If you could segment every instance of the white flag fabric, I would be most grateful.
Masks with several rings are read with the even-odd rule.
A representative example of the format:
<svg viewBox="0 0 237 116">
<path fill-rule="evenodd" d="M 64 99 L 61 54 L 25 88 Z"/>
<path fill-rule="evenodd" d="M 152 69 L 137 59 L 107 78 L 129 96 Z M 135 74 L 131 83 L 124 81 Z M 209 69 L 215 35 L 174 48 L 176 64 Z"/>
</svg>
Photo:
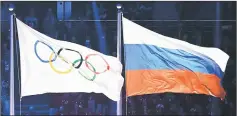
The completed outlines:
<svg viewBox="0 0 237 116">
<path fill-rule="evenodd" d="M 112 100 L 117 101 L 120 99 L 121 88 L 123 87 L 124 79 L 121 75 L 122 69 L 122 65 L 118 59 L 114 57 L 105 55 L 93 50 L 80 45 L 69 42 L 57 40 L 49 37 L 31 28 L 22 22 L 18 19 L 16 19 L 17 23 L 18 35 L 20 51 L 21 75 L 21 97 L 27 96 L 48 93 L 80 92 L 91 93 L 89 92 L 102 93 Z"/>
</svg>

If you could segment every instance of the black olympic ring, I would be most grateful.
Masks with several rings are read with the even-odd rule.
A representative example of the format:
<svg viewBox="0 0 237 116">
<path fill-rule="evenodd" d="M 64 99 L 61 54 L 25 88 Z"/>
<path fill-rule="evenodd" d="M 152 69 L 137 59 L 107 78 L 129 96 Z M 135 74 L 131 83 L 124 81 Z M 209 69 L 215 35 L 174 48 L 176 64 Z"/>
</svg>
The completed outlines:
<svg viewBox="0 0 237 116">
<path fill-rule="evenodd" d="M 76 50 L 68 49 L 68 48 L 64 48 L 65 50 L 72 51 L 78 53 L 80 56 L 81 61 L 78 66 L 75 67 L 74 65 L 75 65 L 75 63 L 72 64 L 74 68 L 78 69 L 79 68 L 81 67 L 83 59 L 82 55 L 78 51 L 75 51 Z M 63 49 L 63 48 L 59 49 L 59 51 L 57 53 L 58 56 L 60 56 L 60 54 Z M 65 61 L 66 63 L 70 63 L 65 60 L 62 60 Z M 76 60 L 77 61 L 77 60 Z M 77 62 L 76 63 L 77 63 Z"/>
</svg>

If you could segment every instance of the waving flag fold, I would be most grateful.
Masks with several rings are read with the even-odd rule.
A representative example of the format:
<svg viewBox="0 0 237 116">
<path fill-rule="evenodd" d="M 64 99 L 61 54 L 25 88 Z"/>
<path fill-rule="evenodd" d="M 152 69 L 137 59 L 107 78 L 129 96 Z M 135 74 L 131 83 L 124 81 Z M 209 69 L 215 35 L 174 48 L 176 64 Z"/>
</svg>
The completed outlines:
<svg viewBox="0 0 237 116">
<path fill-rule="evenodd" d="M 215 48 L 210 48 L 197 46 L 183 41 L 161 35 L 145 28 L 123 17 L 123 33 L 125 52 L 125 59 L 126 81 L 126 88 L 127 96 L 131 96 L 147 94 L 170 92 L 177 93 L 185 93 L 204 94 L 211 95 L 217 97 L 224 98 L 226 93 L 221 84 L 221 83 L 229 56 L 225 53 L 219 49 Z"/>
<path fill-rule="evenodd" d="M 88 92 L 102 93 L 112 100 L 117 101 L 120 99 L 120 95 L 124 80 L 121 75 L 122 69 L 122 65 L 118 59 L 111 56 L 107 56 L 103 54 L 83 46 L 68 42 L 64 41 L 60 41 L 49 37 L 45 35 L 40 33 L 21 22 L 21 21 L 17 19 L 17 25 L 19 41 L 20 52 L 21 72 L 21 96 L 38 95 L 36 94 L 52 93 L 75 92 L 83 92 L 90 93 Z"/>
</svg>

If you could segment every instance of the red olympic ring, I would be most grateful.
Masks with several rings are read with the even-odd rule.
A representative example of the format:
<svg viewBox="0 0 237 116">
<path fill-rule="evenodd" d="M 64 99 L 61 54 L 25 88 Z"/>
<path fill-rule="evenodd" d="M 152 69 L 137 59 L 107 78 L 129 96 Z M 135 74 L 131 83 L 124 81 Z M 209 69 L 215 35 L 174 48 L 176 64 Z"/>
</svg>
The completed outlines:
<svg viewBox="0 0 237 116">
<path fill-rule="evenodd" d="M 100 74 L 105 72 L 110 69 L 110 67 L 108 63 L 101 55 L 97 54 L 90 54 L 86 56 L 85 59 L 85 64 L 88 69 L 96 74 Z M 96 55 L 100 56 L 104 61 L 106 63 L 107 67 L 104 71 L 100 72 L 97 72 L 90 68 L 88 64 L 88 61 L 86 60 L 88 60 L 90 56 L 96 56 Z"/>
</svg>

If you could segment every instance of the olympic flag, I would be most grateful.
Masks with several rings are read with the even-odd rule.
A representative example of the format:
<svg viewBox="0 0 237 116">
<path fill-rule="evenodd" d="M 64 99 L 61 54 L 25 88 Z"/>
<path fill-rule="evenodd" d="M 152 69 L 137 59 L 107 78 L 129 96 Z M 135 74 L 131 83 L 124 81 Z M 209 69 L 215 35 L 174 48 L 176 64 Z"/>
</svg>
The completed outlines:
<svg viewBox="0 0 237 116">
<path fill-rule="evenodd" d="M 125 62 L 126 84 L 126 88 L 127 96 L 131 96 L 147 94 L 161 93 L 168 92 L 179 93 L 202 94 L 210 95 L 221 98 L 225 98 L 225 91 L 221 85 L 221 83 L 229 56 L 225 53 L 219 49 L 215 48 L 210 48 L 193 45 L 183 41 L 161 35 L 145 28 L 123 17 L 123 31 L 125 51 Z"/>
<path fill-rule="evenodd" d="M 60 41 L 49 37 L 31 28 L 16 18 L 17 24 L 18 34 L 20 51 L 21 73 L 21 96 L 27 96 L 48 93 L 78 92 L 83 92 L 90 93 L 88 92 L 102 93 L 112 100 L 117 101 L 120 99 L 120 95 L 124 80 L 121 75 L 122 69 L 122 65 L 118 59 L 111 56 L 107 56 L 103 54 L 93 50 L 80 45 L 64 41 Z"/>
</svg>

